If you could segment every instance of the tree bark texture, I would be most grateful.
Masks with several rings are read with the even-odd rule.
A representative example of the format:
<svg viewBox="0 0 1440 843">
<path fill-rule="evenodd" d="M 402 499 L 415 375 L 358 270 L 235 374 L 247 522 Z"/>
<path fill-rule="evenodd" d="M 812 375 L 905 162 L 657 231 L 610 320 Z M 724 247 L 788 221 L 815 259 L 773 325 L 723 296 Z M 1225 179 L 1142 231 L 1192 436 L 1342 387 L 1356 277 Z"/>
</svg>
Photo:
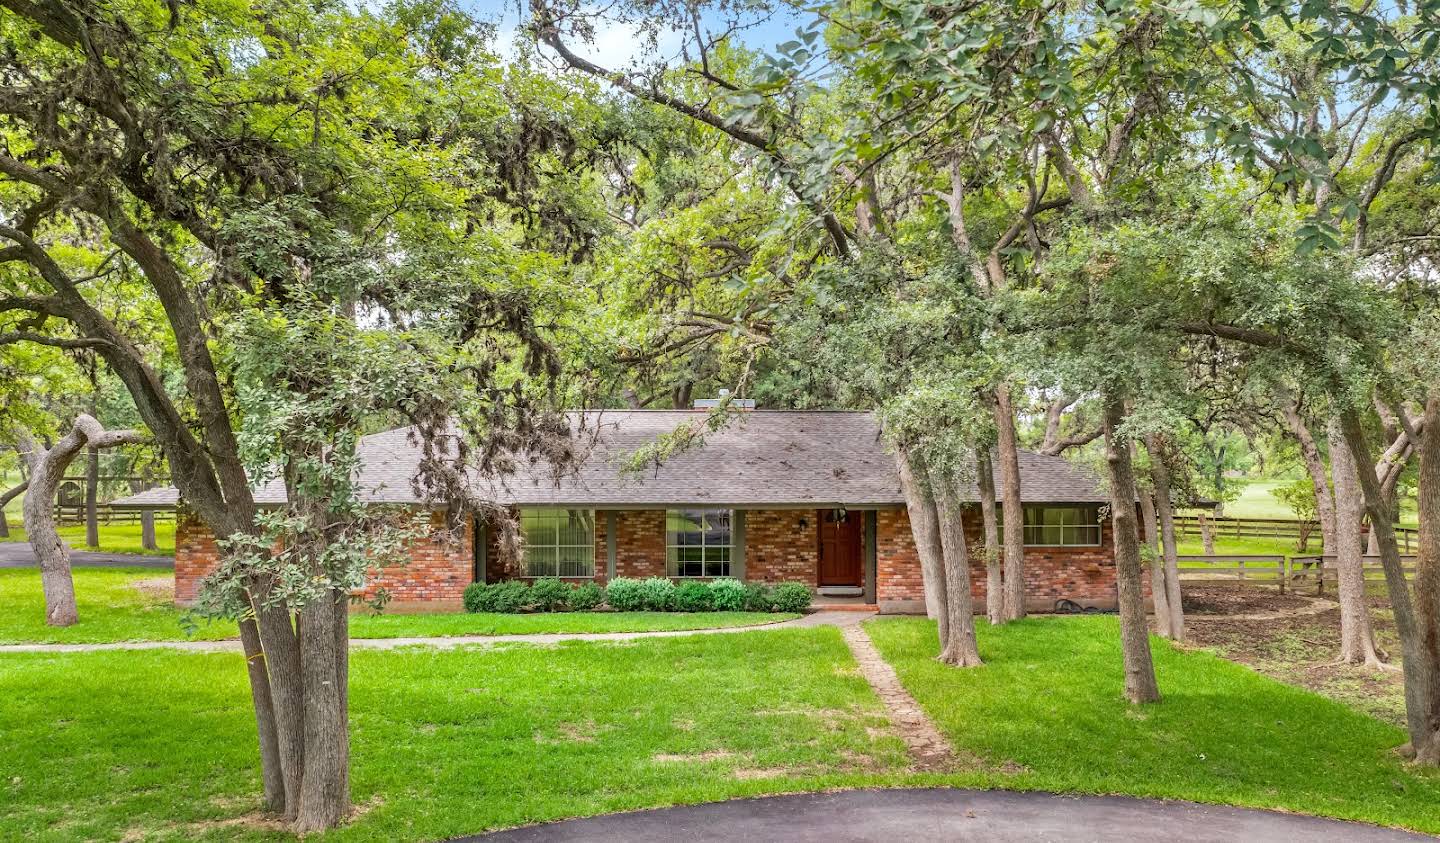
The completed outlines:
<svg viewBox="0 0 1440 843">
<path fill-rule="evenodd" d="M 1003 535 L 1003 619 L 1009 621 L 1026 616 L 1024 570 L 1024 521 L 1019 462 L 1019 448 L 1014 415 L 1008 385 L 1002 383 L 995 388 L 994 412 L 997 431 L 997 456 L 1002 487 Z"/>
<path fill-rule="evenodd" d="M 1202 538 L 1203 550 L 1206 555 L 1216 555 L 1213 530 L 1213 526 L 1207 513 L 1201 511 L 1198 515 L 1199 526 Z"/>
<path fill-rule="evenodd" d="M 1118 440 L 1117 431 L 1124 418 L 1122 400 L 1106 394 L 1104 432 L 1106 458 L 1112 502 L 1112 519 L 1115 547 L 1117 587 L 1125 681 L 1124 696 L 1132 703 L 1157 702 L 1160 698 L 1149 642 L 1149 633 L 1144 603 L 1141 562 L 1136 510 L 1137 494 L 1129 448 Z"/>
<path fill-rule="evenodd" d="M 1372 627 L 1365 596 L 1361 523 L 1364 513 L 1364 503 L 1357 473 L 1357 460 L 1340 434 L 1338 420 L 1331 428 L 1332 434 L 1329 445 L 1336 509 L 1334 550 L 1338 582 L 1338 594 L 1341 616 L 1341 661 L 1353 664 L 1379 665 L 1380 661 L 1376 652 Z"/>
<path fill-rule="evenodd" d="M 1373 471 L 1356 471 L 1373 529 L 1377 532 L 1381 559 L 1397 632 L 1401 641 L 1407 725 L 1411 745 L 1419 758 L 1435 763 L 1434 739 L 1438 727 L 1436 689 L 1437 675 L 1440 671 L 1440 653 L 1426 652 L 1409 588 L 1400 560 L 1392 518 L 1379 483 Z M 1342 434 L 1353 458 L 1358 464 L 1369 465 L 1373 457 L 1361 419 L 1353 408 L 1345 408 L 1341 414 Z"/>
<path fill-rule="evenodd" d="M 1156 511 L 1153 490 L 1141 485 L 1138 490 L 1141 516 L 1143 544 L 1150 549 L 1150 566 L 1153 613 L 1156 634 L 1167 639 L 1171 637 L 1170 614 L 1166 597 L 1164 564 L 1160 549 L 1158 517 Z M 1132 460 L 1135 454 L 1132 442 Z"/>
<path fill-rule="evenodd" d="M 294 830 L 301 834 L 324 830 L 339 824 L 349 814 L 348 745 L 345 681 L 347 673 L 348 642 L 341 643 L 347 621 L 346 596 L 333 590 L 329 595 L 306 605 L 299 614 L 299 630 L 303 684 L 304 766 Z"/>
<path fill-rule="evenodd" d="M 264 803 L 268 811 L 283 815 L 285 811 L 285 786 L 280 764 L 280 752 L 266 659 L 262 646 L 258 627 L 254 619 L 249 617 L 239 620 L 239 631 L 250 684 L 260 752 Z"/>
<path fill-rule="evenodd" d="M 1316 500 L 1316 510 L 1322 533 L 1322 553 L 1331 554 L 1336 553 L 1336 514 L 1335 503 L 1327 477 L 1325 465 L 1315 439 L 1308 425 L 1295 406 L 1289 400 L 1281 402 L 1281 407 L 1299 446 L 1299 451 L 1311 481 Z"/>
<path fill-rule="evenodd" d="M 20 451 L 30 473 L 29 486 L 22 509 L 28 540 L 39 562 L 47 623 L 52 626 L 70 626 L 78 621 L 68 545 L 59 537 L 54 516 L 54 500 L 67 469 L 80 452 L 88 447 L 101 448 L 142 441 L 143 434 L 132 430 L 105 431 L 93 417 L 81 413 L 76 419 L 70 432 L 47 450 L 24 431 L 19 432 Z"/>
<path fill-rule="evenodd" d="M 1440 767 L 1440 394 L 1430 394 L 1425 404 L 1418 483 L 1419 544 L 1413 585 L 1418 643 L 1417 647 L 1430 665 L 1427 707 L 1420 724 L 1420 742 L 1413 745 L 1418 763 Z"/>
<path fill-rule="evenodd" d="M 1165 605 L 1169 615 L 1168 627 L 1174 641 L 1183 642 L 1186 636 L 1186 625 L 1183 604 L 1183 597 L 1179 577 L 1177 541 L 1171 493 L 1171 485 L 1169 467 L 1164 460 L 1163 442 L 1157 435 L 1146 437 L 1146 446 L 1150 456 L 1151 475 L 1157 519 L 1160 527 L 1161 552 L 1164 574 Z"/>
<path fill-rule="evenodd" d="M 947 636 L 942 639 L 941 662 L 966 668 L 982 664 L 978 650 L 974 621 L 969 560 L 963 521 L 963 505 L 952 478 L 946 477 L 931 477 L 936 485 L 935 496 L 939 521 L 945 574 L 946 592 Z"/>
<path fill-rule="evenodd" d="M 987 619 L 992 625 L 1002 623 L 1004 619 L 1003 576 L 998 522 L 996 515 L 996 494 L 992 462 L 987 448 L 977 450 L 976 460 L 977 484 L 979 493 L 986 569 L 986 607 Z"/>
<path fill-rule="evenodd" d="M 945 609 L 946 595 L 944 578 L 945 574 L 938 513 L 923 461 L 919 457 L 903 449 L 896 448 L 897 467 L 918 554 L 920 558 L 927 615 L 937 620 L 942 650 L 948 638 L 948 618 Z"/>
</svg>

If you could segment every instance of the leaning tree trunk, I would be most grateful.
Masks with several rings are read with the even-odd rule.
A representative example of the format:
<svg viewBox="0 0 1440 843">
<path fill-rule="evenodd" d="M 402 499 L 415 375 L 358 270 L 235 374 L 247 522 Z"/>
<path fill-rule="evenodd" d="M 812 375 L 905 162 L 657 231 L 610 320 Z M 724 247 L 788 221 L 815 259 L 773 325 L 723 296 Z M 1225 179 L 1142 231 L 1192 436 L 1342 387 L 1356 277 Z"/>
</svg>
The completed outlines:
<svg viewBox="0 0 1440 843">
<path fill-rule="evenodd" d="M 1216 554 L 1214 539 L 1213 528 L 1208 514 L 1201 511 L 1198 515 L 1199 526 L 1201 534 L 1204 554 L 1212 556 Z"/>
<path fill-rule="evenodd" d="M 1332 427 L 1330 451 L 1336 509 L 1335 524 L 1336 531 L 1334 549 L 1338 579 L 1338 592 L 1341 616 L 1341 661 L 1352 664 L 1380 665 L 1366 601 L 1361 540 L 1361 522 L 1364 512 L 1364 502 L 1358 483 L 1358 457 L 1352 453 L 1339 432 L 1338 423 Z"/>
<path fill-rule="evenodd" d="M 52 626 L 69 626 L 79 621 L 71 572 L 69 548 L 59 536 L 54 517 L 54 501 L 67 469 L 79 453 L 87 447 L 102 448 L 143 441 L 143 434 L 132 430 L 105 431 L 93 417 L 81 413 L 76 419 L 69 433 L 47 450 L 24 431 L 20 432 L 20 449 L 29 469 L 30 483 L 22 509 L 27 537 L 39 563 L 46 608 L 46 623 Z"/>
<path fill-rule="evenodd" d="M 1183 642 L 1186 636 L 1186 627 L 1178 564 L 1177 540 L 1171 494 L 1169 466 L 1165 463 L 1163 444 L 1158 436 L 1152 435 L 1146 438 L 1146 447 L 1150 454 L 1151 475 L 1155 497 L 1154 501 L 1159 524 L 1166 596 L 1165 604 L 1169 613 L 1168 626 L 1174 641 Z"/>
<path fill-rule="evenodd" d="M 1160 699 L 1149 642 L 1142 581 L 1142 569 L 1136 511 L 1137 494 L 1129 448 L 1119 441 L 1117 431 L 1124 418 L 1122 400 L 1106 394 L 1104 430 L 1106 460 L 1110 485 L 1122 651 L 1125 675 L 1125 697 L 1132 703 L 1156 702 Z"/>
<path fill-rule="evenodd" d="M 1440 729 L 1437 694 L 1440 674 L 1440 652 L 1426 650 L 1421 630 L 1399 555 L 1392 518 L 1374 471 L 1356 471 L 1372 526 L 1378 533 L 1380 555 L 1397 631 L 1401 643 L 1407 726 L 1411 747 L 1418 758 L 1433 765 L 1440 764 L 1440 753 L 1435 746 L 1437 733 Z M 1346 408 L 1341 415 L 1342 433 L 1356 464 L 1373 465 L 1373 458 L 1360 417 L 1353 408 Z"/>
<path fill-rule="evenodd" d="M 1022 618 L 1026 615 L 1024 568 L 1024 521 L 1019 461 L 1018 439 L 1008 385 L 1002 383 L 995 388 L 994 414 L 997 430 L 997 453 L 1003 490 L 1003 617 L 1007 621 Z"/>
<path fill-rule="evenodd" d="M 1440 766 L 1440 394 L 1431 394 L 1426 401 L 1420 447 L 1420 461 L 1417 496 L 1419 520 L 1419 544 L 1414 577 L 1415 615 L 1419 650 L 1432 666 L 1429 677 L 1428 704 L 1421 725 L 1422 741 L 1413 744 L 1417 762 L 1432 766 Z"/>
<path fill-rule="evenodd" d="M 1171 638 L 1170 616 L 1165 585 L 1165 569 L 1160 550 L 1158 518 L 1152 490 L 1140 486 L 1139 491 L 1139 501 L 1143 531 L 1143 543 L 1148 549 L 1153 610 L 1156 634 L 1166 638 Z M 1131 457 L 1135 457 L 1135 450 L 1132 442 Z"/>
<path fill-rule="evenodd" d="M 1301 457 L 1310 478 L 1316 501 L 1316 511 L 1322 534 L 1322 554 L 1332 554 L 1336 552 L 1336 514 L 1334 498 L 1331 492 L 1324 463 L 1314 437 L 1305 421 L 1296 408 L 1288 402 L 1282 402 L 1282 408 L 1298 444 Z"/>
<path fill-rule="evenodd" d="M 996 494 L 992 462 L 988 448 L 980 448 L 976 455 L 977 484 L 980 501 L 980 509 L 984 538 L 984 551 L 986 567 L 986 605 L 987 619 L 992 625 L 1002 623 L 1004 619 L 1003 579 L 999 530 L 996 514 Z"/>
<path fill-rule="evenodd" d="M 967 542 L 962 519 L 963 506 L 952 479 L 946 476 L 932 478 L 937 487 L 935 493 L 945 572 L 948 636 L 943 639 L 940 660 L 947 664 L 964 667 L 973 667 L 981 664 L 975 632 Z"/>
<path fill-rule="evenodd" d="M 938 621 L 940 645 L 943 650 L 948 638 L 948 614 L 946 610 L 945 574 L 938 513 L 922 459 L 904 449 L 896 448 L 897 467 L 911 525 L 912 533 L 920 559 L 927 614 Z"/>
</svg>

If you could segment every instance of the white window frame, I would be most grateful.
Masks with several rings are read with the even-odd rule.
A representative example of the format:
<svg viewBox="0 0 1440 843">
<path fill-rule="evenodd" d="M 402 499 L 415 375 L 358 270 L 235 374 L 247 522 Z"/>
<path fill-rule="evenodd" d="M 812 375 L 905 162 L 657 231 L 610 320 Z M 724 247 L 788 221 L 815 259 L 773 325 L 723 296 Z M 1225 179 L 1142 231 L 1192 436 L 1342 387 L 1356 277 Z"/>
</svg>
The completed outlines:
<svg viewBox="0 0 1440 843">
<path fill-rule="evenodd" d="M 728 577 L 734 569 L 735 526 L 736 520 L 735 510 L 719 508 L 688 507 L 665 510 L 666 573 L 668 577 L 694 579 Z M 670 526 L 672 514 L 700 513 L 704 520 L 701 531 L 702 538 L 700 566 L 701 574 L 680 574 L 679 550 L 688 549 L 696 546 L 678 544 L 675 539 L 677 533 L 671 530 Z M 728 519 L 728 543 L 710 543 L 709 538 L 712 530 L 708 516 L 724 512 Z M 724 549 L 723 559 L 710 559 L 710 552 Z M 710 570 L 711 561 L 717 563 L 716 572 Z"/>
<path fill-rule="evenodd" d="M 561 507 L 524 507 L 520 513 L 522 534 L 524 538 L 523 561 L 524 577 L 594 578 L 595 573 L 595 538 L 596 532 L 595 513 L 593 509 L 577 509 Z M 526 515 L 543 515 L 556 518 L 557 522 L 579 518 L 583 523 L 588 524 L 588 544 L 560 543 L 560 522 L 554 528 L 555 542 L 535 543 L 524 526 Z M 548 549 L 553 551 L 553 563 L 539 563 L 532 556 L 532 552 L 538 549 Z M 573 564 L 577 564 L 582 573 L 561 573 L 563 565 Z M 548 564 L 550 569 L 546 572 L 535 569 L 537 564 Z M 563 560 L 562 556 L 572 557 Z"/>
</svg>

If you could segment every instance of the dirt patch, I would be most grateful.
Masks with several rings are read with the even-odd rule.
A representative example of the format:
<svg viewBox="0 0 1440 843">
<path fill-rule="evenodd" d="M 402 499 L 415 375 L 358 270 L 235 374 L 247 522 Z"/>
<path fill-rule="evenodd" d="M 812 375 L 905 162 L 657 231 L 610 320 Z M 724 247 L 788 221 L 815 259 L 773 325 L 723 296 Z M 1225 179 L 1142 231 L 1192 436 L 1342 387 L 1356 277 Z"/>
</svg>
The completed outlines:
<svg viewBox="0 0 1440 843">
<path fill-rule="evenodd" d="M 736 780 L 748 780 L 771 779 L 795 775 L 796 771 L 785 768 L 761 768 L 757 769 L 737 769 L 732 774 Z"/>
<path fill-rule="evenodd" d="M 724 750 L 715 750 L 694 754 L 668 754 L 664 753 L 653 755 L 651 760 L 660 763 L 677 763 L 684 762 L 701 763 L 735 757 L 735 753 Z"/>
<path fill-rule="evenodd" d="M 594 743 L 599 730 L 594 721 L 587 721 L 583 723 L 564 723 L 558 724 L 555 730 L 558 734 L 552 735 L 547 735 L 537 731 L 534 737 L 536 744 L 585 744 Z"/>
<path fill-rule="evenodd" d="M 171 602 L 174 597 L 173 577 L 156 577 L 154 578 L 143 578 L 134 580 L 129 583 L 130 587 L 141 593 L 145 597 L 158 601 Z"/>
<path fill-rule="evenodd" d="M 1185 583 L 1182 603 L 1187 616 L 1220 616 L 1291 613 L 1308 609 L 1313 603 L 1314 593 L 1299 595 L 1292 593 L 1281 594 L 1275 587 L 1256 585 L 1242 585 L 1234 583 Z"/>
<path fill-rule="evenodd" d="M 1335 663 L 1339 653 L 1339 609 L 1333 607 L 1314 614 L 1287 616 L 1265 620 L 1247 618 L 1219 619 L 1194 624 L 1187 629 L 1188 646 L 1209 648 L 1225 657 L 1285 683 L 1305 688 L 1396 725 L 1404 724 L 1403 676 L 1397 671 L 1372 669 Z M 1399 646 L 1392 617 L 1383 598 L 1371 598 L 1371 619 L 1379 646 L 1398 664 Z"/>
</svg>

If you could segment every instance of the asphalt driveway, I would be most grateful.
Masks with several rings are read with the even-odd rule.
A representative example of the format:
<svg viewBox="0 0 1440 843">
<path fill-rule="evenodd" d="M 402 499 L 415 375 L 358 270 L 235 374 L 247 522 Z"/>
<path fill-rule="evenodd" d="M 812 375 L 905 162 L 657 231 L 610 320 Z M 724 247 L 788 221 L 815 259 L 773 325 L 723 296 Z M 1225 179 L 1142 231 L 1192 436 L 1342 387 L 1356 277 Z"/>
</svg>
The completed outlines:
<svg viewBox="0 0 1440 843">
<path fill-rule="evenodd" d="M 1068 797 L 1045 793 L 940 789 L 856 790 L 852 791 L 757 798 L 610 815 L 520 828 L 460 840 L 497 842 L 586 841 L 593 843 L 660 843 L 664 841 L 881 841 L 885 843 L 919 843 L 923 841 L 1108 841 L 1165 841 L 1169 843 L 1212 841 L 1347 841 L 1361 843 L 1434 839 L 1427 836 L 1367 825 L 1281 813 L 1183 802 L 1115 797 Z"/>
<path fill-rule="evenodd" d="M 81 567 L 118 567 L 173 568 L 174 558 L 169 556 L 149 556 L 72 550 L 71 555 L 72 566 Z M 0 568 L 38 567 L 38 563 L 29 544 L 25 542 L 0 541 Z"/>
</svg>

